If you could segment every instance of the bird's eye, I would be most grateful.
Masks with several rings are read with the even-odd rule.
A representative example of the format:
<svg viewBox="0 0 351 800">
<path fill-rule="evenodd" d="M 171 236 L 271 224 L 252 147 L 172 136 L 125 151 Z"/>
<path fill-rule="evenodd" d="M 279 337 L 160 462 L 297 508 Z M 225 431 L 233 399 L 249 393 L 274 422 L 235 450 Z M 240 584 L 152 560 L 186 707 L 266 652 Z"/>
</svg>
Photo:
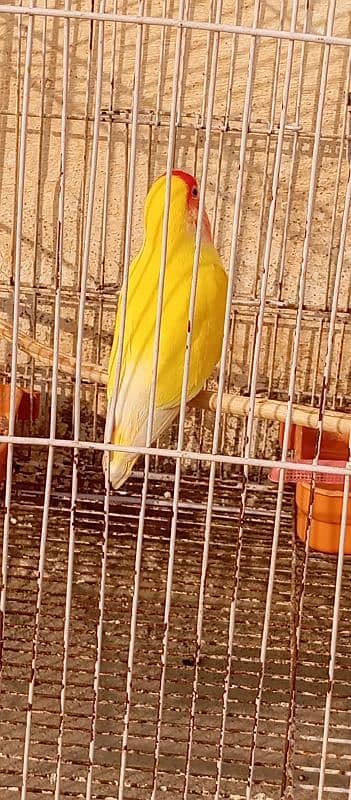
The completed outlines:
<svg viewBox="0 0 351 800">
<path fill-rule="evenodd" d="M 191 192 L 192 199 L 193 198 L 197 198 L 198 196 L 198 188 L 195 186 L 193 186 Z"/>
</svg>

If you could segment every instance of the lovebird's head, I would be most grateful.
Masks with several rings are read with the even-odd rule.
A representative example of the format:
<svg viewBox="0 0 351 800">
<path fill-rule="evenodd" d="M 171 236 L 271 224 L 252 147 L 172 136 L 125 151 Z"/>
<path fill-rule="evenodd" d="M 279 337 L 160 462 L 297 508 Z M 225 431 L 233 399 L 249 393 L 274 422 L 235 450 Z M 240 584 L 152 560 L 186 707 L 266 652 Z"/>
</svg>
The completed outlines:
<svg viewBox="0 0 351 800">
<path fill-rule="evenodd" d="M 196 179 L 190 174 L 180 170 L 172 170 L 168 236 L 170 241 L 176 239 L 180 236 L 188 236 L 195 241 L 199 204 L 199 188 Z M 149 234 L 154 238 L 162 237 L 163 220 L 165 201 L 166 176 L 162 175 L 152 185 L 147 196 L 145 206 L 145 224 L 146 238 Z M 205 208 L 202 220 L 202 244 L 212 242 L 211 228 Z"/>
</svg>

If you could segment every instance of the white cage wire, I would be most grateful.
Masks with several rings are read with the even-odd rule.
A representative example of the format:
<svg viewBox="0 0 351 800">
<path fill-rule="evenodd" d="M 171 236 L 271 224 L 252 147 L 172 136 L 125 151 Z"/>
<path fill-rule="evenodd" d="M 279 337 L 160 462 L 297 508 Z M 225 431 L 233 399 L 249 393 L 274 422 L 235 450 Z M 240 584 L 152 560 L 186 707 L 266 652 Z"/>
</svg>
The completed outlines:
<svg viewBox="0 0 351 800">
<path fill-rule="evenodd" d="M 350 561 L 343 553 L 348 519 L 349 465 L 332 471 L 344 476 L 339 555 L 318 554 L 296 539 L 293 498 L 281 469 L 277 487 L 268 481 L 268 470 L 275 466 L 330 475 L 332 467 L 317 465 L 327 410 L 348 412 L 350 377 L 350 251 L 348 237 L 350 198 L 350 16 L 347 2 L 198 0 L 122 2 L 32 3 L 1 6 L 0 186 L 1 190 L 1 332 L 10 324 L 12 343 L 0 342 L 2 381 L 11 383 L 8 429 L 0 438 L 8 446 L 2 517 L 0 782 L 1 797 L 104 798 L 198 798 L 268 797 L 325 798 L 351 794 L 351 644 Z M 167 171 L 168 200 L 172 165 L 197 174 L 200 188 L 200 219 L 205 203 L 229 279 L 221 364 L 208 386 L 216 392 L 216 410 L 186 407 L 186 370 L 179 420 L 170 433 L 151 447 L 155 379 L 150 396 L 149 437 L 132 478 L 115 494 L 103 480 L 101 453 L 114 447 L 104 440 L 105 391 L 99 370 L 106 365 L 120 286 L 142 238 L 142 209 L 147 189 L 157 175 Z M 291 463 L 289 437 L 296 401 L 317 409 L 318 437 L 312 464 Z M 280 453 L 277 423 L 255 418 L 255 399 L 261 394 L 284 403 L 285 432 Z M 19 429 L 16 421 L 16 385 L 40 391 L 40 410 Z M 245 418 L 220 412 L 224 392 L 248 395 Z M 52 364 L 22 352 L 23 332 L 52 349 Z M 160 288 L 165 267 L 167 218 L 166 214 Z M 73 376 L 64 366 L 67 355 L 75 357 Z M 89 383 L 83 365 L 94 364 Z"/>
</svg>

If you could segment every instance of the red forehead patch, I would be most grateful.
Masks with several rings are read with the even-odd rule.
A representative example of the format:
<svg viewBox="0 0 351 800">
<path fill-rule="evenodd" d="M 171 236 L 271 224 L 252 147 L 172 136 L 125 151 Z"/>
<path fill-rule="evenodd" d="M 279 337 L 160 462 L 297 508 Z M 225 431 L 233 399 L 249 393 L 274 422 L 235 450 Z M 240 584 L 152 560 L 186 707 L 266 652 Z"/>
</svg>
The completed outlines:
<svg viewBox="0 0 351 800">
<path fill-rule="evenodd" d="M 190 191 L 195 187 L 197 187 L 197 182 L 195 178 L 190 174 L 186 172 L 181 170 L 175 169 L 176 170 L 172 170 L 172 176 L 177 176 L 182 179 L 187 186 L 188 186 Z M 162 173 L 164 174 L 160 177 L 165 177 L 166 173 Z"/>
<path fill-rule="evenodd" d="M 173 176 L 177 176 L 181 178 L 189 188 L 191 190 L 195 187 L 197 187 L 197 182 L 195 178 L 190 174 L 184 171 L 180 170 L 173 170 L 172 173 Z"/>
</svg>

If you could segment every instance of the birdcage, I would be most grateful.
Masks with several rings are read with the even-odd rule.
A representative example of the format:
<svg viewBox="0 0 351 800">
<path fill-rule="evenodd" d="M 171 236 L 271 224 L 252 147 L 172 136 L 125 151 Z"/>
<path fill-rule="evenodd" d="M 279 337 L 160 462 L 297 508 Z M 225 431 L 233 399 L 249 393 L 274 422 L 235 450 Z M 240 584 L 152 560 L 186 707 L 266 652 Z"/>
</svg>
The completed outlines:
<svg viewBox="0 0 351 800">
<path fill-rule="evenodd" d="M 0 798 L 69 798 L 139 800 L 253 797 L 311 799 L 351 797 L 351 586 L 348 455 L 351 334 L 349 213 L 351 192 L 349 165 L 350 12 L 347 0 L 195 0 L 101 1 L 28 2 L 1 6 L 0 182 L 1 406 L 0 466 L 4 477 L 1 602 Z M 101 468 L 102 452 L 114 450 L 104 435 L 107 393 L 104 383 L 120 287 L 143 236 L 143 208 L 147 190 L 156 177 L 165 172 L 167 188 L 173 166 L 198 176 L 201 208 L 207 208 L 216 245 L 229 277 L 221 362 L 198 399 L 187 405 L 185 377 L 178 421 L 158 442 L 147 441 L 129 481 L 113 492 Z M 327 483 L 326 509 L 338 503 L 337 538 L 327 552 L 312 512 Z M 308 489 L 308 499 L 298 495 L 291 480 Z"/>
</svg>

